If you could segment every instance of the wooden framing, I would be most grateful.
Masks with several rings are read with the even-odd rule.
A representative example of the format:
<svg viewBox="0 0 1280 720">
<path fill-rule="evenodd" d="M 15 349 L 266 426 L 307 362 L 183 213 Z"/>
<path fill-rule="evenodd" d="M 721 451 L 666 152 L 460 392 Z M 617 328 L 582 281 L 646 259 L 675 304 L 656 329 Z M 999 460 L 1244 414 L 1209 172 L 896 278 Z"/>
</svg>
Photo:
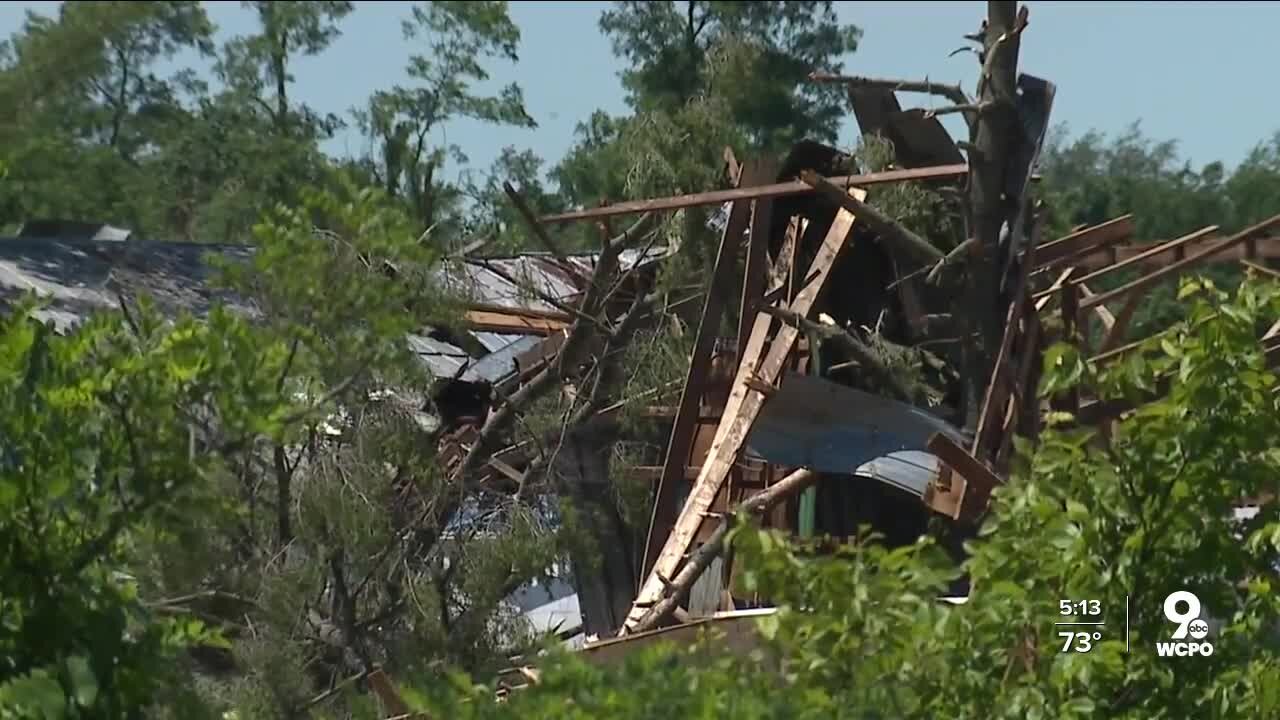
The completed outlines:
<svg viewBox="0 0 1280 720">
<path fill-rule="evenodd" d="M 1089 298 L 1080 303 L 1080 310 L 1084 310 L 1130 294 L 1147 289 L 1159 281 L 1173 277 L 1182 272 L 1205 261 L 1213 256 L 1240 244 L 1280 225 L 1280 214 L 1246 229 L 1219 243 L 1145 275 L 1125 285 Z"/>
<path fill-rule="evenodd" d="M 764 400 L 763 395 L 749 386 L 749 381 L 758 380 L 767 385 L 775 383 L 800 332 L 794 326 L 783 324 L 770 344 L 767 339 L 774 321 L 770 315 L 761 312 L 756 314 L 750 337 L 740 360 L 736 377 L 708 456 L 689 496 L 649 573 L 643 583 L 620 634 L 627 634 L 644 615 L 647 609 L 660 599 L 667 582 L 675 575 L 706 515 L 730 471 Z M 822 288 L 853 227 L 854 215 L 841 207 L 837 213 L 822 245 L 805 275 L 803 283 L 788 309 L 800 315 L 807 315 Z M 863 200 L 866 191 L 854 188 L 851 192 Z"/>
<path fill-rule="evenodd" d="M 1083 255 L 1092 253 L 1131 237 L 1135 231 L 1131 213 L 1127 214 L 1104 223 L 1079 230 L 1057 240 L 1035 247 L 1033 254 L 1033 272 L 1039 272 L 1062 266 Z"/>
<path fill-rule="evenodd" d="M 668 444 L 662 472 L 655 490 L 655 499 L 650 521 L 642 563 L 641 577 L 649 575 L 661 547 L 657 534 L 673 525 L 679 513 L 678 491 L 684 481 L 683 469 L 688 462 L 698 418 L 704 386 L 711 371 L 712 350 L 724 308 L 723 301 L 731 287 L 740 239 L 748 224 L 752 208 L 748 200 L 739 200 L 733 204 L 722 236 L 694 343 L 693 350 Z M 754 163 L 749 163 L 743 172 L 745 182 L 762 182 L 765 177 Z"/>
<path fill-rule="evenodd" d="M 465 311 L 464 324 L 468 329 L 510 334 L 548 335 L 566 329 L 572 322 L 566 314 L 503 308 L 499 309 L 484 307 L 473 307 Z"/>
<path fill-rule="evenodd" d="M 656 211 L 669 211 L 701 206 L 720 205 L 729 202 L 810 194 L 817 191 L 806 183 L 798 180 L 767 185 L 626 202 L 595 208 L 539 217 L 539 223 L 560 223 L 579 220 L 594 219 Z M 968 175 L 968 167 L 964 164 L 947 165 L 903 170 L 896 170 L 828 178 L 831 183 L 844 187 L 856 186 L 861 187 L 895 182 L 933 180 L 958 180 Z"/>
</svg>

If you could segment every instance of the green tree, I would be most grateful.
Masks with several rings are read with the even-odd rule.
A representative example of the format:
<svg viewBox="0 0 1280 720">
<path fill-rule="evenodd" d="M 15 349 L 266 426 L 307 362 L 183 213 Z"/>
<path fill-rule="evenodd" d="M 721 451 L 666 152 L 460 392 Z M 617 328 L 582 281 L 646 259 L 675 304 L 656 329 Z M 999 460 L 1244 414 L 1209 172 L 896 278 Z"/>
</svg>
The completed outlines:
<svg viewBox="0 0 1280 720">
<path fill-rule="evenodd" d="M 285 434 L 294 403 L 275 390 L 272 375 L 284 361 L 285 348 L 222 311 L 200 324 L 187 317 L 168 324 L 143 305 L 130 314 L 97 317 L 66 337 L 35 321 L 32 304 L 23 304 L 0 318 L 0 375 L 4 450 L 0 468 L 0 649 L 5 659 L 0 670 L 0 717 L 136 717 L 140 709 L 174 693 L 186 683 L 171 662 L 188 645 L 217 646 L 225 641 L 191 616 L 167 617 L 140 596 L 135 547 L 153 535 L 179 532 L 189 518 L 217 507 L 225 501 L 208 493 L 210 479 L 225 473 L 224 454 L 259 438 Z"/>
<path fill-rule="evenodd" d="M 14 172 L 10 189 L 0 201 L 0 222 L 17 222 L 34 217 L 65 217 L 103 220 L 128 225 L 140 231 L 160 231 L 166 202 L 149 188 L 159 138 L 181 115 L 181 95 L 199 87 L 188 70 L 166 77 L 158 76 L 158 64 L 187 49 L 209 52 L 212 27 L 199 3 L 66 2 L 54 19 L 29 12 L 23 27 L 10 41 L 10 51 L 0 67 L 0 97 L 6 109 L 0 112 L 0 142 Z"/>
<path fill-rule="evenodd" d="M 355 113 L 357 122 L 376 150 L 361 164 L 374 182 L 392 197 L 401 198 L 415 220 L 424 229 L 439 227 L 447 231 L 438 233 L 451 241 L 448 224 L 455 221 L 462 190 L 440 176 L 447 161 L 466 162 L 466 156 L 458 145 L 436 145 L 431 135 L 453 119 L 468 118 L 498 124 L 532 128 L 536 125 L 525 109 L 521 88 L 512 82 L 493 95 L 485 95 L 475 87 L 490 79 L 484 63 L 494 60 L 518 61 L 519 28 L 509 19 L 506 1 L 479 2 L 424 2 L 413 5 L 411 19 L 403 23 L 405 37 L 423 43 L 425 52 L 411 56 L 406 70 L 414 84 L 374 92 L 365 108 Z"/>
<path fill-rule="evenodd" d="M 1064 345 L 1046 356 L 1046 395 L 1083 381 L 1106 398 L 1143 398 L 1159 381 L 1177 375 L 1169 394 L 1120 419 L 1106 437 L 1057 417 L 1007 485 L 997 489 L 992 509 L 961 570 L 969 575 L 973 587 L 965 605 L 951 605 L 937 599 L 957 570 L 930 541 L 888 551 L 870 537 L 833 555 L 816 556 L 780 536 L 743 527 L 734 531 L 734 550 L 746 559 L 743 590 L 757 590 L 777 603 L 778 613 L 757 621 L 763 651 L 726 658 L 711 642 L 686 653 L 660 647 L 629 657 L 621 668 L 589 667 L 570 655 L 543 663 L 539 680 L 500 704 L 492 701 L 493 688 L 456 678 L 425 696 L 422 703 L 451 717 L 650 717 L 655 711 L 698 717 L 877 718 L 881 717 L 1198 718 L 1271 717 L 1280 711 L 1280 599 L 1275 588 L 1275 562 L 1280 549 L 1280 509 L 1272 500 L 1246 520 L 1232 512 L 1245 499 L 1274 491 L 1280 457 L 1276 378 L 1256 341 L 1257 326 L 1280 314 L 1280 288 L 1249 283 L 1229 294 L 1198 278 L 1182 285 L 1192 310 L 1176 332 L 1116 366 L 1101 370 L 1087 366 Z M 1215 623 L 1213 656 L 1175 661 L 1159 658 L 1153 645 L 1171 633 L 1161 607 L 1168 592 L 1191 588 Z M 1063 600 L 1099 600 L 1107 625 L 1088 653 L 1065 652 L 1057 625 Z M 1126 599 L 1130 635 L 1124 635 Z"/>
<path fill-rule="evenodd" d="M 1051 234 L 1057 237 L 1077 225 L 1099 223 L 1132 212 L 1137 230 L 1134 242 L 1152 243 L 1170 240 L 1210 225 L 1220 226 L 1222 233 L 1232 233 L 1275 214 L 1273 197 L 1280 186 L 1280 164 L 1277 160 L 1277 139 L 1259 144 L 1239 166 L 1228 173 L 1221 162 L 1212 162 L 1197 171 L 1179 155 L 1176 141 L 1153 141 L 1136 123 L 1112 139 L 1094 130 L 1071 140 L 1065 127 L 1056 127 L 1041 158 Z M 1138 338 L 1165 328 L 1182 315 L 1183 305 L 1175 301 L 1176 286 L 1168 285 L 1155 288 L 1135 314 L 1130 335 Z M 1228 265 L 1207 268 L 1205 273 L 1221 284 L 1232 286 L 1242 278 L 1238 269 Z M 1104 290 L 1128 282 L 1144 271 L 1139 269 L 1105 278 L 1095 290 Z"/>
<path fill-rule="evenodd" d="M 839 123 L 846 116 L 846 101 L 842 89 L 805 82 L 808 74 L 816 69 L 839 73 L 844 56 L 855 51 L 861 32 L 856 26 L 839 24 L 832 2 L 618 2 L 601 16 L 600 27 L 612 40 L 615 53 L 630 64 L 622 73 L 629 103 L 638 111 L 659 109 L 673 114 L 692 99 L 709 92 L 715 51 L 731 45 L 743 45 L 751 50 L 750 56 L 740 55 L 734 59 L 747 62 L 752 82 L 720 87 L 715 90 L 727 99 L 732 118 L 756 147 L 780 150 L 801 139 L 834 141 Z"/>
<path fill-rule="evenodd" d="M 226 88 L 227 100 L 248 106 L 240 108 L 241 116 L 256 116 L 270 128 L 270 150 L 261 156 L 255 174 L 263 177 L 267 187 L 250 189 L 267 193 L 273 201 L 294 205 L 298 202 L 297 189 L 316 185 L 315 169 L 320 163 L 317 142 L 330 136 L 341 123 L 337 116 L 321 116 L 305 104 L 290 100 L 289 87 L 293 81 L 290 64 L 298 57 L 314 55 L 326 50 L 340 34 L 340 22 L 353 10 L 350 2 L 335 0 L 312 2 L 289 0 L 284 2 L 242 2 L 243 6 L 254 11 L 259 21 L 259 32 L 233 39 L 224 48 L 214 70 Z"/>
</svg>

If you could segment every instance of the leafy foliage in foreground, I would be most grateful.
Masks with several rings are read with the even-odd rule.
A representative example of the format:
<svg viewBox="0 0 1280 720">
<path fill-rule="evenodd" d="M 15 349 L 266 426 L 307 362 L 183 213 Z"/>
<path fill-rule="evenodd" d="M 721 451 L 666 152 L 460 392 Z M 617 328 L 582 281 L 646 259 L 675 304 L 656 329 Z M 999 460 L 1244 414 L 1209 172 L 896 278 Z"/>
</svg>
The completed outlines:
<svg viewBox="0 0 1280 720">
<path fill-rule="evenodd" d="M 219 312 L 202 324 L 189 319 L 169 325 L 144 308 L 134 317 L 102 316 L 70 336 L 60 336 L 34 319 L 30 305 L 0 319 L 0 568 L 0 717 L 131 717 L 171 683 L 171 652 L 192 642 L 217 645 L 223 642 L 187 616 L 172 620 L 158 616 L 138 598 L 129 554 L 145 523 L 147 533 L 178 531 L 191 513 L 218 503 L 203 492 L 210 477 L 222 472 L 222 454 L 259 436 L 281 436 L 290 408 L 267 378 L 284 360 L 283 346 L 270 342 L 236 319 Z"/>
<path fill-rule="evenodd" d="M 1232 507 L 1273 487 L 1280 468 L 1280 412 L 1275 395 L 1276 381 L 1256 343 L 1258 325 L 1280 313 L 1280 288 L 1246 284 L 1231 296 L 1200 279 L 1184 284 L 1181 295 L 1193 308 L 1178 331 L 1112 368 L 1094 369 L 1060 345 L 1047 358 L 1046 393 L 1085 381 L 1109 397 L 1140 396 L 1169 374 L 1176 378 L 1169 394 L 1118 421 L 1109 439 L 1062 424 L 1048 431 L 1010 484 L 1002 489 L 964 568 L 974 581 L 968 604 L 955 606 L 935 600 L 954 571 L 930 543 L 888 551 L 868 541 L 816 560 L 777 535 L 748 529 L 736 530 L 735 549 L 752 570 L 742 581 L 777 599 L 779 612 L 758 622 L 763 647 L 748 657 L 716 657 L 713 645 L 681 651 L 663 647 L 636 654 L 615 670 L 590 667 L 570 655 L 547 660 L 541 682 L 495 705 L 491 688 L 459 680 L 434 695 L 441 716 L 472 718 L 647 718 L 659 714 L 698 718 L 831 717 L 1176 718 L 1273 717 L 1280 709 L 1280 647 L 1275 634 L 1280 613 L 1273 562 L 1280 551 L 1280 519 L 1273 503 L 1245 522 L 1233 521 Z M 1153 645 L 1171 632 L 1161 608 L 1166 594 L 1181 587 L 1194 591 L 1222 627 L 1211 636 L 1216 652 L 1209 658 L 1159 659 Z M 1054 624 L 1060 600 L 1100 599 L 1109 624 L 1090 653 L 1062 653 Z M 1121 628 L 1126 595 L 1130 599 L 1132 631 L 1127 654 Z"/>
</svg>

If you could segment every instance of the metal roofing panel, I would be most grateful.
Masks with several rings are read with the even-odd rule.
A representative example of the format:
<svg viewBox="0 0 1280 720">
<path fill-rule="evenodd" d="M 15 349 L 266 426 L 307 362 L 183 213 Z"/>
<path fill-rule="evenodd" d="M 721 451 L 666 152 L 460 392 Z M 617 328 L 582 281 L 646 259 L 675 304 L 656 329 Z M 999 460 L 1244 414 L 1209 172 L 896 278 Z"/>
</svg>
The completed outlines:
<svg viewBox="0 0 1280 720">
<path fill-rule="evenodd" d="M 423 335 L 412 334 L 406 338 L 410 348 L 427 367 L 434 377 L 455 377 L 471 359 L 465 351 L 449 343 Z"/>
<path fill-rule="evenodd" d="M 418 354 L 434 354 L 464 357 L 469 357 L 466 351 L 447 342 L 436 339 L 426 335 L 411 334 L 407 336 L 407 341 L 411 349 Z"/>
<path fill-rule="evenodd" d="M 851 474 L 869 460 L 900 451 L 923 449 L 931 433 L 942 432 L 963 443 L 963 435 L 948 423 L 921 409 L 816 377 L 793 374 L 787 376 L 780 388 L 764 406 L 747 439 L 751 449 L 772 463 L 796 467 L 809 467 L 822 472 Z"/>
<path fill-rule="evenodd" d="M 484 331 L 475 331 L 470 334 L 483 346 L 491 352 L 495 352 L 508 346 L 522 338 L 529 336 L 527 334 L 519 333 L 500 333 Z"/>
<path fill-rule="evenodd" d="M 542 337 L 529 335 L 520 336 L 514 342 L 475 361 L 463 374 L 461 379 L 468 381 L 486 381 L 492 383 L 496 383 L 517 372 L 516 358 L 524 353 L 530 351 L 546 339 Z"/>
<path fill-rule="evenodd" d="M 941 464 L 938 458 L 930 453 L 917 450 L 907 450 L 890 453 L 871 460 L 857 467 L 854 474 L 876 480 L 917 496 L 921 497 L 930 483 L 938 476 L 941 470 Z"/>
</svg>

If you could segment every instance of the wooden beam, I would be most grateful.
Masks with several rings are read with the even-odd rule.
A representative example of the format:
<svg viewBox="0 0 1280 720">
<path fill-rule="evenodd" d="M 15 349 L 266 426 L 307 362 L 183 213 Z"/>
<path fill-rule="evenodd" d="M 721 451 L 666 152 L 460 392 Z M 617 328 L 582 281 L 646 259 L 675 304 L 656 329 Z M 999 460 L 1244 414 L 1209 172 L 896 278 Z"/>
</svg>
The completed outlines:
<svg viewBox="0 0 1280 720">
<path fill-rule="evenodd" d="M 464 315 L 464 325 L 470 329 L 500 333 L 517 334 L 547 335 L 567 328 L 571 324 L 568 319 L 554 319 L 527 315 L 520 311 L 500 312 L 488 310 L 468 309 Z"/>
<path fill-rule="evenodd" d="M 1042 292 L 1035 295 L 1034 306 L 1037 313 L 1043 310 L 1048 304 L 1052 297 L 1056 296 L 1067 281 L 1077 270 L 1073 267 L 1069 267 L 1062 271 L 1049 288 Z"/>
<path fill-rule="evenodd" d="M 1239 260 L 1240 264 L 1246 268 L 1253 270 L 1266 277 L 1271 279 L 1280 280 L 1280 271 L 1275 270 L 1250 260 Z"/>
<path fill-rule="evenodd" d="M 710 205 L 721 205 L 727 202 L 810 194 L 815 191 L 811 186 L 798 180 L 768 185 L 624 202 L 601 207 L 539 217 L 540 223 L 556 223 L 657 211 L 666 211 Z M 969 167 L 964 164 L 949 165 L 903 170 L 894 170 L 828 178 L 835 185 L 864 187 L 879 184 L 908 181 L 953 180 L 965 177 Z"/>
<path fill-rule="evenodd" d="M 1003 417 L 1006 397 L 1006 368 L 1013 344 L 1020 330 L 1020 323 L 1028 303 L 1027 290 L 1033 258 L 1025 256 L 1019 268 L 1013 298 L 1006 311 L 1005 327 L 984 395 L 975 434 L 973 452 L 980 457 L 986 452 L 991 442 L 989 427 L 998 411 Z"/>
<path fill-rule="evenodd" d="M 730 525 L 728 518 L 722 520 L 706 542 L 693 553 L 686 564 L 664 589 L 664 595 L 638 619 L 632 632 L 640 633 L 653 629 L 678 608 L 678 603 L 717 556 L 722 553 Z M 819 473 L 806 469 L 799 469 L 773 485 L 743 501 L 735 509 L 735 513 L 761 515 L 785 499 L 809 487 L 820 477 Z"/>
<path fill-rule="evenodd" d="M 992 490 L 1004 482 L 984 462 L 972 455 L 948 437 L 940 433 L 936 433 L 931 436 L 926 444 L 926 449 L 952 470 L 955 475 L 959 475 L 964 485 L 963 492 L 955 518 L 975 518 L 984 508 Z"/>
<path fill-rule="evenodd" d="M 1078 322 L 1081 312 L 1080 303 L 1080 286 L 1068 284 L 1061 289 L 1062 298 L 1060 302 L 1063 329 L 1062 340 L 1080 350 L 1082 355 L 1088 354 L 1082 346 L 1083 340 L 1079 331 Z M 1064 394 L 1064 406 L 1067 411 L 1074 413 L 1078 411 L 1080 403 L 1080 389 L 1077 385 L 1067 389 Z"/>
<path fill-rule="evenodd" d="M 1271 325 L 1262 338 L 1265 341 L 1280 336 L 1280 320 L 1278 320 Z"/>
<path fill-rule="evenodd" d="M 668 443 L 662 472 L 655 489 L 655 498 L 641 564 L 640 578 L 646 577 L 657 559 L 663 541 L 679 515 L 679 491 L 684 481 L 683 470 L 689 459 L 697 423 L 702 396 L 711 370 L 714 342 L 718 333 L 737 262 L 738 247 L 751 215 L 752 206 L 749 200 L 738 200 L 733 203 L 720 243 L 694 341 L 693 349 Z M 758 182 L 764 177 L 755 175 L 755 163 L 751 163 L 745 168 L 746 182 Z"/>
<path fill-rule="evenodd" d="M 1115 322 L 1107 331 L 1099 348 L 1099 353 L 1105 353 L 1119 346 L 1123 339 L 1135 312 L 1140 303 L 1142 295 L 1134 295 L 1129 297 L 1119 314 L 1115 318 Z"/>
<path fill-rule="evenodd" d="M 1108 274 L 1143 262 L 1158 255 L 1192 243 L 1198 242 L 1211 236 L 1219 230 L 1218 226 L 1209 226 L 1165 243 L 1160 244 L 1113 264 L 1103 267 L 1073 281 L 1080 284 L 1093 281 Z"/>
<path fill-rule="evenodd" d="M 1042 356 L 1039 345 L 1041 325 L 1037 316 L 1031 315 L 1025 319 L 1026 325 L 1022 345 L 1023 347 L 1014 383 L 1014 391 L 1009 401 L 1009 410 L 1015 419 L 1021 414 L 1026 403 L 1038 404 L 1036 397 L 1036 388 L 1031 386 L 1031 379 Z M 995 456 L 994 467 L 1002 471 L 1007 469 L 1007 460 L 1012 449 L 1014 432 L 1006 427 L 1003 432 Z M 1020 406 L 1015 406 L 1015 402 L 1024 403 Z"/>
<path fill-rule="evenodd" d="M 749 387 L 748 382 L 754 378 L 769 384 L 776 382 L 799 334 L 796 328 L 787 324 L 781 325 L 765 353 L 767 338 L 773 322 L 771 315 L 758 313 L 713 441 L 698 478 L 639 593 L 619 635 L 631 632 L 646 610 L 660 600 L 666 584 L 663 580 L 674 576 L 731 469 L 763 404 L 763 395 Z M 808 314 L 822 289 L 833 265 L 851 232 L 855 217 L 842 207 L 837 213 L 817 254 L 804 276 L 805 281 L 788 308 L 803 317 Z M 865 197 L 865 191 L 853 188 L 852 193 Z"/>
<path fill-rule="evenodd" d="M 1134 233 L 1134 226 L 1131 214 L 1127 214 L 1101 224 L 1077 231 L 1057 240 L 1035 247 L 1033 265 L 1036 270 L 1048 269 L 1066 259 L 1083 252 L 1093 252 L 1101 247 L 1121 241 Z"/>
<path fill-rule="evenodd" d="M 1108 332 L 1115 326 L 1116 319 L 1109 309 L 1102 305 L 1098 305 L 1092 308 L 1094 312 L 1102 323 L 1105 331 Z M 1096 295 L 1088 286 L 1081 282 L 1076 282 L 1081 291 L 1082 296 L 1086 298 Z"/>
<path fill-rule="evenodd" d="M 754 315 L 751 310 L 767 290 L 769 267 L 769 246 L 773 220 L 773 198 L 759 198 L 753 201 L 749 236 L 743 277 L 737 338 L 739 358 L 745 349 Z M 771 174 L 776 179 L 778 163 L 771 161 L 758 161 L 759 172 Z"/>
<path fill-rule="evenodd" d="M 1081 309 L 1086 309 L 1147 288 L 1163 280 L 1174 276 L 1225 250 L 1234 247 L 1259 234 L 1280 225 L 1280 215 L 1276 215 L 1241 232 L 1219 243 L 1152 272 L 1128 284 L 1086 299 L 1081 302 Z"/>
</svg>

